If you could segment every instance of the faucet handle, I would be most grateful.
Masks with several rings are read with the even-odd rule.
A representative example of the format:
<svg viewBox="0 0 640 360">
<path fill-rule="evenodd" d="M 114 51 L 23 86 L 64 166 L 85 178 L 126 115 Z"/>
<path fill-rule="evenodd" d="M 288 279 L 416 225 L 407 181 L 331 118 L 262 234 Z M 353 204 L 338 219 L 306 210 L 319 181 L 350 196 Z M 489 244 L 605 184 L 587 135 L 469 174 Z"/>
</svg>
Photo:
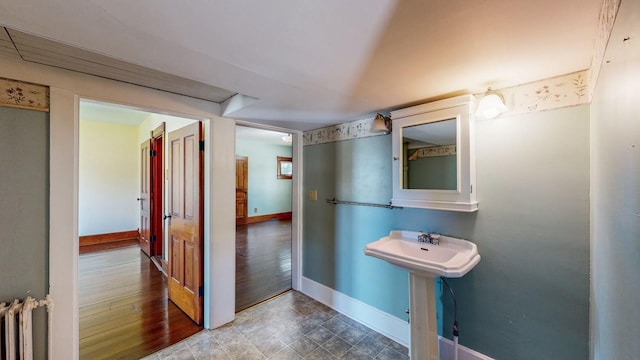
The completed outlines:
<svg viewBox="0 0 640 360">
<path fill-rule="evenodd" d="M 427 236 L 428 238 L 430 243 L 434 245 L 439 245 L 440 239 L 441 234 L 431 233 Z"/>
<path fill-rule="evenodd" d="M 420 231 L 417 238 L 418 242 L 429 242 L 429 235 L 425 233 L 422 231 Z"/>
</svg>

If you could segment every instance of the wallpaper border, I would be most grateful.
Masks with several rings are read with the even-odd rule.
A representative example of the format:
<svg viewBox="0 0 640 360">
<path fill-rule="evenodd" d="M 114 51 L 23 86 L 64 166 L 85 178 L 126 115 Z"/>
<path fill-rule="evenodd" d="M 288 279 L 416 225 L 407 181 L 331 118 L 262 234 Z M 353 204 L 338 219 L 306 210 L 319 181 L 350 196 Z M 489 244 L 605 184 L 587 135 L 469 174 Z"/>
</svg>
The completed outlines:
<svg viewBox="0 0 640 360">
<path fill-rule="evenodd" d="M 406 158 L 409 160 L 416 160 L 420 158 L 438 157 L 456 155 L 457 151 L 457 147 L 454 143 L 453 145 L 445 145 L 437 146 L 425 147 L 414 149 L 410 149 L 411 154 Z"/>
<path fill-rule="evenodd" d="M 49 112 L 50 97 L 48 86 L 36 84 L 5 78 L 0 78 L 0 106 L 12 107 L 26 109 Z"/>
<path fill-rule="evenodd" d="M 506 117 L 521 114 L 569 107 L 589 103 L 590 99 L 589 92 L 589 70 L 583 70 L 577 72 L 507 88 L 497 89 L 503 96 L 508 109 L 501 117 Z M 381 133 L 375 133 L 370 131 L 374 117 L 335 125 L 329 126 L 303 132 L 303 145 L 306 146 L 340 141 L 374 136 L 385 135 Z M 478 100 L 482 97 L 484 93 L 474 94 Z"/>
<path fill-rule="evenodd" d="M 350 122 L 329 126 L 303 132 L 303 146 L 320 144 L 340 141 L 384 135 L 384 133 L 370 131 L 374 118 L 361 119 Z"/>
<path fill-rule="evenodd" d="M 589 77 L 588 70 L 580 71 L 547 79 L 519 85 L 512 87 L 503 88 L 498 90 L 503 96 L 508 110 L 500 116 L 504 117 L 533 112 L 550 110 L 579 105 L 589 103 L 590 99 L 588 93 L 589 83 Z M 475 95 L 478 100 L 482 98 L 483 93 Z"/>
</svg>

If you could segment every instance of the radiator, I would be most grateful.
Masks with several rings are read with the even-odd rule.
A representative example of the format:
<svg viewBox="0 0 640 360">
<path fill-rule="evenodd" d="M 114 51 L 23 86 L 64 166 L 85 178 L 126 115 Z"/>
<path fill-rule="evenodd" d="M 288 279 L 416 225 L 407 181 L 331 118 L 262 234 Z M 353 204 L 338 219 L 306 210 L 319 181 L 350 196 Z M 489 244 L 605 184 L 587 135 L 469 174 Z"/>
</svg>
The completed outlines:
<svg viewBox="0 0 640 360">
<path fill-rule="evenodd" d="M 0 341 L 1 345 L 0 349 L 4 349 L 4 354 L 0 354 L 0 358 L 8 360 L 33 360 L 32 311 L 40 307 L 46 307 L 48 322 L 48 335 L 49 349 L 51 344 L 51 312 L 53 308 L 53 302 L 48 294 L 44 300 L 38 300 L 28 297 L 21 302 L 17 299 L 10 303 L 0 303 L 0 325 L 5 336 Z"/>
</svg>

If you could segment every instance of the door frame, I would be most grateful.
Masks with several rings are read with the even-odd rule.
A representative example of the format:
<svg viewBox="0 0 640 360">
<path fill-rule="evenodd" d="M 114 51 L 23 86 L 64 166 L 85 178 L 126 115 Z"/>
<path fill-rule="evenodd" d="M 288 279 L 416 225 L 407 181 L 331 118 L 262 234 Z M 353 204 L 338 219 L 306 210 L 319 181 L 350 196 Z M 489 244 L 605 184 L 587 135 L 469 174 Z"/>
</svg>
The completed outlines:
<svg viewBox="0 0 640 360">
<path fill-rule="evenodd" d="M 212 103 L 176 97 L 167 97 L 166 93 L 132 86 L 112 81 L 101 82 L 102 86 L 95 86 L 96 80 L 63 72 L 51 71 L 24 65 L 33 71 L 19 78 L 23 80 L 40 81 L 50 84 L 50 163 L 57 165 L 50 168 L 50 248 L 49 259 L 50 293 L 57 306 L 52 315 L 52 341 L 48 354 L 54 354 L 52 359 L 77 359 L 79 346 L 78 261 L 78 177 L 79 105 L 81 99 L 116 104 L 142 110 L 203 121 L 205 142 L 205 233 L 205 263 L 204 328 L 215 328 L 235 319 L 235 215 L 225 209 L 235 205 L 234 189 L 235 185 L 235 123 L 293 134 L 294 175 L 292 201 L 292 288 L 300 290 L 302 262 L 302 131 L 292 130 L 238 121 L 220 116 L 220 107 Z M 211 291 L 212 283 L 217 291 Z M 214 167 L 217 175 L 212 177 Z M 221 205 L 212 207 L 213 203 Z"/>
</svg>

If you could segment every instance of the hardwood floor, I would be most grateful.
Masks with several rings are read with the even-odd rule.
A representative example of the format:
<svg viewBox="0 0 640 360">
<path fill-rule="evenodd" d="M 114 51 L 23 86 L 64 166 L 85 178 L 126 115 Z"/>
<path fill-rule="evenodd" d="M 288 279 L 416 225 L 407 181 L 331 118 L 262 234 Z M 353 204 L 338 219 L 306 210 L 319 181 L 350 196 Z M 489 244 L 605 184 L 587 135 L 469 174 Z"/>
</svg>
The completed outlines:
<svg viewBox="0 0 640 360">
<path fill-rule="evenodd" d="M 236 312 L 240 311 L 291 289 L 291 220 L 273 220 L 263 222 L 236 226 Z"/>
<path fill-rule="evenodd" d="M 182 340 L 202 330 L 167 298 L 167 290 L 166 279 L 151 261 L 142 253 L 137 245 L 85 253 L 79 255 L 80 359 L 138 359 Z"/>
<path fill-rule="evenodd" d="M 138 359 L 174 344 L 202 330 L 167 298 L 166 279 L 149 258 L 144 255 L 136 244 L 120 243 L 126 247 L 111 248 L 104 246 L 82 247 L 79 260 L 80 348 L 80 359 Z M 236 311 L 240 311 L 291 289 L 291 220 L 272 220 L 264 222 L 237 226 L 236 245 Z"/>
</svg>

